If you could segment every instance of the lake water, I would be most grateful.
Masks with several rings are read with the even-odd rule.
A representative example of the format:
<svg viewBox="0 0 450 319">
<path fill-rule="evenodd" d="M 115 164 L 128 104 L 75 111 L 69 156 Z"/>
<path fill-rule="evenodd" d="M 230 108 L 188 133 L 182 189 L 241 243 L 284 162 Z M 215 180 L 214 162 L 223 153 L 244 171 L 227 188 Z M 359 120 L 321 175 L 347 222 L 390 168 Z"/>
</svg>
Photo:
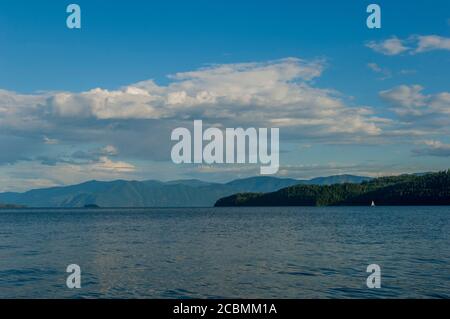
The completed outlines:
<svg viewBox="0 0 450 319">
<path fill-rule="evenodd" d="M 244 298 L 450 298 L 450 207 L 404 207 L 304 208 L 215 208 L 193 209 L 7 210 L 0 210 L 0 298 Z M 66 286 L 66 266 L 77 263 L 82 269 L 82 289 L 69 290 Z M 366 267 L 370 264 L 381 265 L 382 289 L 367 289 L 366 284 Z"/>
</svg>

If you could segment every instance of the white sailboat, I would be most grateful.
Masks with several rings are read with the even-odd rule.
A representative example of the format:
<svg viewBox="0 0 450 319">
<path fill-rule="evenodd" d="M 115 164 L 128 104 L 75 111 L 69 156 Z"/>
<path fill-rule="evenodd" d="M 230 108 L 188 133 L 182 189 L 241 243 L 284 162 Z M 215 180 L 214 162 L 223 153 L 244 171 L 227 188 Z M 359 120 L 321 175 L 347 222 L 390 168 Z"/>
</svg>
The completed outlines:
<svg viewBox="0 0 450 319">
<path fill-rule="evenodd" d="M 375 207 L 376 206 L 374 201 L 372 201 L 371 206 L 371 207 Z"/>
</svg>

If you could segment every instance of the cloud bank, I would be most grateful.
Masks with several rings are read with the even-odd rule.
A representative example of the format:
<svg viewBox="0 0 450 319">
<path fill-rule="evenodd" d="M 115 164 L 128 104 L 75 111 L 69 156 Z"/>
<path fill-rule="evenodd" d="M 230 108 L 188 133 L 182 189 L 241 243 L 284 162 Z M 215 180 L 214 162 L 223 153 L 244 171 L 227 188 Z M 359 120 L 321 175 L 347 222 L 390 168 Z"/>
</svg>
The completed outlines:
<svg viewBox="0 0 450 319">
<path fill-rule="evenodd" d="M 120 150 L 122 156 L 142 154 L 141 158 L 162 159 L 161 153 L 169 154 L 163 144 L 168 144 L 166 137 L 173 128 L 198 118 L 211 125 L 235 127 L 243 126 L 262 127 L 280 126 L 297 136 L 301 135 L 345 142 L 357 136 L 375 136 L 381 133 L 380 121 L 369 107 L 350 105 L 342 94 L 332 89 L 315 87 L 314 81 L 321 76 L 327 64 L 323 60 L 309 61 L 293 58 L 279 60 L 260 63 L 246 63 L 208 66 L 194 71 L 171 75 L 169 85 L 158 85 L 152 80 L 142 81 L 114 90 L 98 88 L 83 92 L 52 92 L 28 95 L 4 90 L 0 91 L 0 143 L 10 144 L 14 139 L 27 150 L 32 144 L 37 148 L 41 147 L 43 152 L 50 147 L 61 147 L 69 144 L 82 146 L 83 150 L 92 144 L 98 143 L 97 147 L 109 145 Z M 16 161 L 28 156 L 25 152 L 18 152 Z M 14 158 L 0 158 L 0 163 L 11 162 Z M 160 150 L 159 154 L 151 153 L 149 149 Z M 38 151 L 34 149 L 31 153 L 35 155 Z"/>
</svg>

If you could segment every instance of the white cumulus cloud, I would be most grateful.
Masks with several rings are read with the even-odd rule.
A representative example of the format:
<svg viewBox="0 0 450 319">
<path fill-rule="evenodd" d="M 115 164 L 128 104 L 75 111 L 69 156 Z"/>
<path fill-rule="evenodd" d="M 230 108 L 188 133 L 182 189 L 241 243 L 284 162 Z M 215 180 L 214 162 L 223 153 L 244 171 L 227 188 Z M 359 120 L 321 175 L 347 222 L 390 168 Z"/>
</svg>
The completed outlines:
<svg viewBox="0 0 450 319">
<path fill-rule="evenodd" d="M 379 41 L 370 41 L 366 43 L 366 46 L 379 53 L 390 56 L 399 55 L 403 53 L 417 54 L 431 51 L 442 50 L 450 51 L 450 38 L 437 35 L 412 35 L 405 39 L 401 39 L 394 37 Z"/>
<path fill-rule="evenodd" d="M 385 55 L 398 55 L 410 49 L 405 45 L 404 41 L 397 38 L 397 37 L 393 37 L 382 41 L 371 41 L 366 44 L 366 46 L 379 53 L 381 53 Z"/>
</svg>

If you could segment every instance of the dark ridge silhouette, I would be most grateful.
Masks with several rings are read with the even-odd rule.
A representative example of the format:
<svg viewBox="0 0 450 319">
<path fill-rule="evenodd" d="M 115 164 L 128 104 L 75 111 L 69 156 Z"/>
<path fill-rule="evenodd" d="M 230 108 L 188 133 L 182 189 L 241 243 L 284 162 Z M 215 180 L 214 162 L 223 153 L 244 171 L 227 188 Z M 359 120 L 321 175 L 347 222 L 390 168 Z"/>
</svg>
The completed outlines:
<svg viewBox="0 0 450 319">
<path fill-rule="evenodd" d="M 285 188 L 274 192 L 264 193 L 241 193 L 222 198 L 216 202 L 215 207 L 240 206 L 370 206 L 373 201 L 377 206 L 418 205 L 450 205 L 450 170 L 437 173 L 406 175 L 379 178 L 357 184 L 348 183 L 329 185 L 298 185 Z"/>
</svg>

